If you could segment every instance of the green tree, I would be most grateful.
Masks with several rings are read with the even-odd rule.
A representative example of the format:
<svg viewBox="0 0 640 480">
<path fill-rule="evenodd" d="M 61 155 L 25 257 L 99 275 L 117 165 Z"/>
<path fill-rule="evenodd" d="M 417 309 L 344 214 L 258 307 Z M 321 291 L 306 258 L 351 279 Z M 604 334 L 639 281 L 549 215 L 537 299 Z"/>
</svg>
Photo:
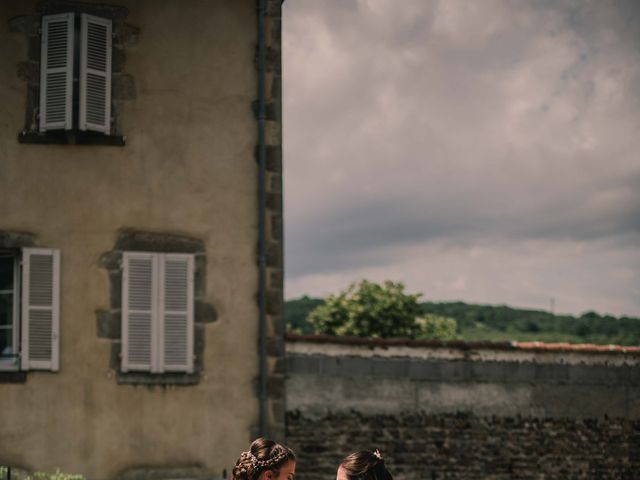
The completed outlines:
<svg viewBox="0 0 640 480">
<path fill-rule="evenodd" d="M 288 331 L 292 333 L 303 334 L 314 334 L 314 327 L 308 322 L 308 313 L 318 306 L 324 304 L 324 300 L 317 298 L 311 298 L 305 295 L 297 299 L 287 301 L 285 307 L 285 318 Z"/>
<path fill-rule="evenodd" d="M 421 306 L 421 313 L 416 317 L 424 317 L 429 314 L 454 319 L 457 323 L 456 334 L 459 339 L 470 341 L 507 341 L 511 340 L 530 341 L 587 343 L 631 345 L 640 345 L 640 318 L 624 316 L 618 318 L 608 315 L 601 315 L 594 312 L 587 312 L 581 316 L 559 315 L 544 311 L 515 308 L 504 305 L 486 305 L 468 304 L 461 302 L 423 302 Z M 304 298 L 288 301 L 286 311 L 287 325 L 290 330 L 306 333 L 313 333 L 319 331 L 308 322 L 308 314 L 316 307 L 324 303 L 321 298 Z M 416 333 L 414 338 L 423 338 L 420 333 Z"/>
<path fill-rule="evenodd" d="M 450 336 L 453 321 L 453 334 L 455 335 L 455 321 L 451 319 L 427 318 L 422 313 L 418 300 L 421 294 L 409 294 L 404 292 L 404 284 L 397 282 L 386 281 L 382 284 L 362 280 L 354 283 L 337 294 L 329 296 L 322 305 L 317 306 L 307 317 L 317 333 L 386 338 L 402 337 L 415 338 L 441 338 L 436 335 Z M 420 316 L 425 318 L 417 321 Z"/>
<path fill-rule="evenodd" d="M 457 338 L 457 323 L 455 319 L 448 317 L 431 314 L 424 314 L 416 320 L 418 331 L 415 338 L 422 339 L 453 340 Z"/>
</svg>

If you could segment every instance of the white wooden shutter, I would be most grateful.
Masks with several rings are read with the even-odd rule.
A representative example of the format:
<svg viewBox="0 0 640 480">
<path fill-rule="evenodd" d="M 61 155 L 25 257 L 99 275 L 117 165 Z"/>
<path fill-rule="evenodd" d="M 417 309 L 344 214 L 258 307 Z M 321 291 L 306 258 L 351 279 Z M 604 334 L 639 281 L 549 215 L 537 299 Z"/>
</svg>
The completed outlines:
<svg viewBox="0 0 640 480">
<path fill-rule="evenodd" d="M 161 274 L 160 291 L 160 320 L 159 357 L 160 362 L 159 369 L 163 371 L 178 371 L 193 372 L 193 348 L 194 260 L 193 255 L 185 254 L 165 254 L 160 257 L 160 270 Z"/>
<path fill-rule="evenodd" d="M 55 129 L 72 129 L 73 70 L 74 34 L 74 13 L 68 13 L 55 15 L 43 16 L 42 25 L 41 56 L 40 116 L 39 128 L 42 132 Z"/>
<path fill-rule="evenodd" d="M 157 348 L 154 339 L 157 335 L 156 317 L 157 293 L 156 281 L 158 266 L 158 258 L 156 254 L 127 252 L 123 256 L 122 309 L 122 371 L 126 372 L 130 370 L 147 371 L 156 371 L 153 367 L 153 360 L 157 355 Z"/>
<path fill-rule="evenodd" d="M 22 369 L 40 369 L 57 371 L 59 367 L 59 309 L 60 287 L 60 250 L 25 248 L 23 252 L 22 283 L 22 346 L 21 357 Z"/>
<path fill-rule="evenodd" d="M 80 130 L 90 130 L 104 133 L 108 135 L 110 133 L 111 83 L 112 32 L 112 24 L 111 20 L 93 16 L 83 13 L 81 17 L 80 76 L 80 99 L 79 126 Z"/>
</svg>

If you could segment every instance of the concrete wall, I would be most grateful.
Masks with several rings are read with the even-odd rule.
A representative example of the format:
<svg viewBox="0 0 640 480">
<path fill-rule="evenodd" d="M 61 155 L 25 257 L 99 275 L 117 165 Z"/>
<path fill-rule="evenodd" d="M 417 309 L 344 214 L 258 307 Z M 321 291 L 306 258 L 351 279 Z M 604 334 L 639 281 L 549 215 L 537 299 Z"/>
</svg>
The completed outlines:
<svg viewBox="0 0 640 480">
<path fill-rule="evenodd" d="M 463 412 L 484 415 L 585 418 L 614 417 L 640 419 L 640 356 L 619 354 L 529 352 L 516 350 L 506 351 L 485 349 L 472 352 L 445 348 L 360 347 L 351 345 L 332 345 L 304 342 L 289 342 L 287 353 L 287 408 L 311 415 L 323 415 L 330 412 L 355 410 L 367 414 L 394 414 L 404 412 L 456 413 Z"/>
<path fill-rule="evenodd" d="M 42 145 L 18 143 L 18 132 L 23 128 L 28 84 L 18 70 L 29 56 L 30 37 L 10 26 L 10 20 L 20 15 L 38 15 L 43 2 L 17 0 L 0 2 L 0 149 L 0 230 L 31 233 L 39 246 L 61 249 L 61 279 L 60 372 L 29 372 L 24 383 L 0 383 L 0 463 L 32 470 L 56 470 L 80 473 L 97 480 L 112 478 L 135 467 L 197 467 L 197 473 L 220 476 L 223 468 L 229 468 L 254 435 L 258 410 L 254 386 L 257 373 L 257 166 L 254 153 L 257 141 L 257 124 L 252 108 L 257 89 L 255 61 L 257 36 L 255 1 L 117 0 L 116 5 L 128 8 L 126 23 L 135 38 L 125 46 L 123 70 L 134 83 L 120 104 L 121 133 L 126 136 L 126 146 Z M 203 326 L 203 369 L 199 382 L 190 386 L 147 386 L 118 384 L 111 360 L 113 339 L 99 337 L 96 311 L 109 311 L 111 290 L 109 272 L 100 261 L 104 253 L 112 251 L 126 229 L 182 236 L 202 242 L 206 256 L 204 301 L 215 311 L 216 321 Z M 279 1 L 270 1 L 270 41 L 279 47 Z M 279 148 L 278 118 L 271 118 L 271 129 L 267 141 Z M 271 282 L 276 304 L 282 275 Z M 271 238 L 277 242 L 282 232 L 271 231 Z M 281 168 L 279 163 L 272 168 L 277 176 Z M 277 94 L 270 100 L 279 107 Z M 270 265 L 279 272 L 277 260 Z"/>
<path fill-rule="evenodd" d="M 362 345 L 293 340 L 287 342 L 287 376 L 288 442 L 301 452 L 301 474 L 303 478 L 325 478 L 332 474 L 341 458 L 356 449 L 377 447 L 387 452 L 390 467 L 399 479 L 434 478 L 548 478 L 627 478 L 640 464 L 640 356 L 623 352 L 557 351 L 512 348 L 427 346 L 398 346 L 380 341 Z"/>
</svg>

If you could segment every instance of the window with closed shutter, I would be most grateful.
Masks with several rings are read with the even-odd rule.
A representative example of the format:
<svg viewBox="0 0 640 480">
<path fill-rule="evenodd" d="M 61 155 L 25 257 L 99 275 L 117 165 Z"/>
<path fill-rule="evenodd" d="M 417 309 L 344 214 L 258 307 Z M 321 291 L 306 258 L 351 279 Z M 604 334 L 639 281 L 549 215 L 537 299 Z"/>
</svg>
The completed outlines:
<svg viewBox="0 0 640 480">
<path fill-rule="evenodd" d="M 41 132 L 58 129 L 69 130 L 73 128 L 72 110 L 73 94 L 74 52 L 74 13 L 52 15 L 43 17 L 42 26 L 40 119 L 39 128 Z"/>
<path fill-rule="evenodd" d="M 112 37 L 111 32 L 112 26 L 109 20 L 82 13 L 81 22 L 80 75 L 80 99 L 79 126 L 80 130 L 90 130 L 110 134 L 111 83 L 111 45 Z"/>
<path fill-rule="evenodd" d="M 21 304 L 22 338 L 21 365 L 23 370 L 32 370 L 36 369 L 57 371 L 59 367 L 59 308 L 60 286 L 60 254 L 58 250 L 25 248 L 22 253 L 22 300 Z"/>
<path fill-rule="evenodd" d="M 66 14 L 44 15 L 42 21 L 41 56 L 41 74 L 39 128 L 40 132 L 60 130 L 88 131 L 99 132 L 109 136 L 111 132 L 112 38 L 112 20 L 85 14 L 64 13 Z M 74 77 L 78 83 L 74 89 Z M 76 57 L 79 61 L 73 62 Z"/>
<path fill-rule="evenodd" d="M 193 286 L 194 264 L 193 254 L 171 254 L 132 252 L 126 252 L 123 256 L 122 313 L 122 371 L 144 371 L 153 373 L 176 372 L 193 372 Z"/>
<path fill-rule="evenodd" d="M 122 358 L 122 370 L 153 371 L 154 344 L 153 340 L 155 327 L 154 323 L 156 298 L 157 259 L 155 254 L 133 253 L 125 253 L 123 257 L 124 264 L 123 273 L 122 314 L 123 323 Z"/>
<path fill-rule="evenodd" d="M 193 255 L 164 254 L 161 258 L 161 264 L 162 272 L 160 322 L 162 326 L 161 355 L 163 371 L 193 371 Z"/>
</svg>

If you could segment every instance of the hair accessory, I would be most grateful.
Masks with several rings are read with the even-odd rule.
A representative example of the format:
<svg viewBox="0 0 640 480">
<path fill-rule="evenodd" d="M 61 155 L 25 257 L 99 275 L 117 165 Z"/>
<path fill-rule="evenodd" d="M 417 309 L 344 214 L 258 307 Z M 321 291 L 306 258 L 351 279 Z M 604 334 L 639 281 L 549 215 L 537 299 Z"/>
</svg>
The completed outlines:
<svg viewBox="0 0 640 480">
<path fill-rule="evenodd" d="M 260 460 L 252 453 L 250 451 L 242 452 L 240 456 L 240 460 L 248 460 L 251 464 L 254 470 L 265 469 L 278 464 L 281 461 L 287 456 L 289 452 L 285 450 L 271 458 Z"/>
<path fill-rule="evenodd" d="M 383 461 L 383 459 L 382 455 L 378 449 L 375 449 L 373 453 L 373 454 L 379 461 Z"/>
<path fill-rule="evenodd" d="M 254 467 L 257 464 L 258 460 L 250 451 L 246 451 L 241 453 L 240 458 L 242 460 L 249 460 Z"/>
</svg>

